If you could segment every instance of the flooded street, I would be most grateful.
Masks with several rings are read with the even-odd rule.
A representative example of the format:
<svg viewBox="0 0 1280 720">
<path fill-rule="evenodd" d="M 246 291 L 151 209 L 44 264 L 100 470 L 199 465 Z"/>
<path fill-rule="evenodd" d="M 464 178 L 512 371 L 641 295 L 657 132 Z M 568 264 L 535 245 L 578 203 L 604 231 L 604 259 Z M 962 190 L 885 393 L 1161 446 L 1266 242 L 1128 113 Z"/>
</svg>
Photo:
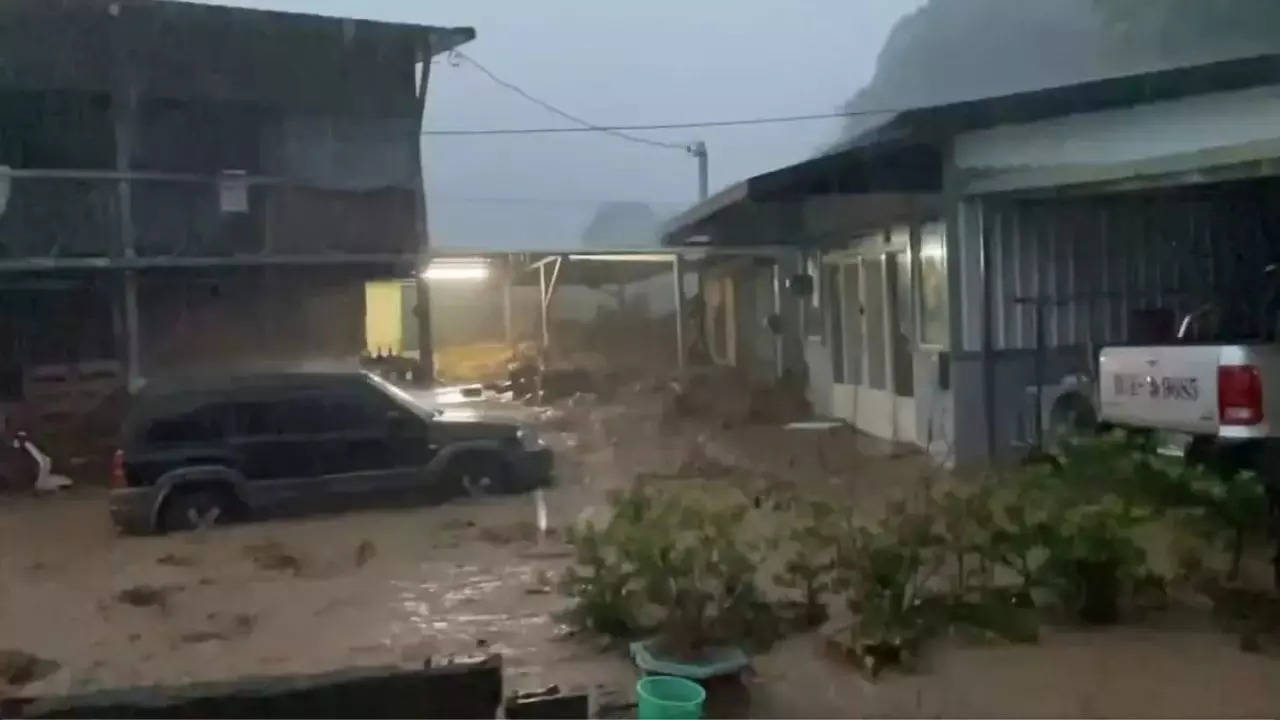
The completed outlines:
<svg viewBox="0 0 1280 720">
<path fill-rule="evenodd" d="M 105 518 L 103 493 L 84 491 L 59 499 L 14 503 L 4 512 L 2 545 L 25 551 L 4 557 L 0 634 L 5 644 L 61 663 L 60 671 L 23 691 L 43 695 L 126 685 L 228 679 L 245 675 L 317 672 L 355 665 L 416 664 L 480 652 L 502 652 L 514 686 L 566 681 L 563 670 L 546 678 L 547 664 L 571 664 L 583 651 L 572 641 L 556 640 L 562 630 L 551 617 L 566 601 L 549 586 L 564 561 L 560 546 L 538 548 L 532 495 L 397 511 L 369 511 L 298 520 L 280 520 L 213 530 L 204 536 L 116 537 Z"/>
<path fill-rule="evenodd" d="M 505 411 L 539 422 L 557 452 L 557 484 L 543 493 L 548 531 L 540 537 L 536 494 L 464 500 L 444 505 L 260 522 L 161 537 L 120 537 L 108 524 L 105 491 L 82 487 L 52 498 L 9 497 L 0 511 L 0 648 L 18 649 L 58 663 L 55 673 L 12 691 L 39 696 L 104 688 L 325 671 L 354 666 L 435 664 L 478 653 L 502 653 L 508 692 L 555 685 L 626 703 L 637 674 L 623 652 L 588 634 L 570 633 L 557 616 L 568 604 L 555 585 L 569 559 L 557 529 L 603 508 L 608 490 L 647 475 L 680 479 L 688 472 L 750 466 L 754 473 L 853 499 L 859 511 L 874 514 L 886 499 L 927 475 L 925 460 L 843 432 L 830 434 L 762 427 L 728 429 L 665 423 L 658 403 L 633 408 L 564 406 L 554 413 L 510 406 Z M 1280 712 L 1280 660 L 1239 651 L 1236 639 L 1201 620 L 1087 631 L 1047 628 L 1039 645 L 977 645 L 943 637 L 917 673 L 890 672 L 874 682 L 826 654 L 817 634 L 792 635 L 755 660 L 748 705 L 738 710 L 752 716 L 1104 716 L 1258 716 Z"/>
</svg>

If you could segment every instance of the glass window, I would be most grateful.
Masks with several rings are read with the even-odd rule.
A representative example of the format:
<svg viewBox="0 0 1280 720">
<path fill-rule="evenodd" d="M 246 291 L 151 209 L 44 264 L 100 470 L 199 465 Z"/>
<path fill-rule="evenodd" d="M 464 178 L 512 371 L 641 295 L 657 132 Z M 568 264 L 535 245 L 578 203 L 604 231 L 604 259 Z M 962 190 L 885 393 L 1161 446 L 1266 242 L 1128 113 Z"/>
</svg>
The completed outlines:
<svg viewBox="0 0 1280 720">
<path fill-rule="evenodd" d="M 155 420 L 148 429 L 146 437 L 148 443 L 156 445 L 171 445 L 192 444 L 222 440 L 225 435 L 223 424 L 223 406 L 206 406 L 183 414 Z"/>
<path fill-rule="evenodd" d="M 947 346 L 949 338 L 949 310 L 946 253 L 944 226 L 940 223 L 931 223 L 921 227 L 920 258 L 921 345 Z"/>
<path fill-rule="evenodd" d="M 339 432 L 343 431 L 376 429 L 385 425 L 386 414 L 362 398 L 346 395 L 325 398 L 323 410 L 323 427 L 325 431 Z"/>
<path fill-rule="evenodd" d="M 270 402 L 242 402 L 232 405 L 232 426 L 236 435 L 252 437 L 277 434 L 276 424 L 274 414 L 274 404 Z"/>
</svg>

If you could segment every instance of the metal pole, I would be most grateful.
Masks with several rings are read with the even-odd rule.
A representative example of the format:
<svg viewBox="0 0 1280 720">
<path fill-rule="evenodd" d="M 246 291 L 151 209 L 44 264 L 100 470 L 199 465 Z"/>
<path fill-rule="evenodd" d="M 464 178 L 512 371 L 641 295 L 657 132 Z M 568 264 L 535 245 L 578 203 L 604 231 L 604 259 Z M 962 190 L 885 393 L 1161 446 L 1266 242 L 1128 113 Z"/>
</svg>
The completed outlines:
<svg viewBox="0 0 1280 720">
<path fill-rule="evenodd" d="M 541 343 L 544 354 L 549 346 L 548 319 L 548 314 L 547 309 L 548 301 L 547 294 L 546 265 L 541 263 L 538 268 L 539 272 L 540 302 Z"/>
<path fill-rule="evenodd" d="M 685 307 L 683 285 L 683 258 L 678 254 L 674 254 L 672 262 L 676 349 L 677 368 L 683 369 L 685 364 L 684 321 Z"/>
<path fill-rule="evenodd" d="M 699 201 L 707 200 L 708 194 L 708 152 L 704 141 L 696 141 L 688 147 L 688 152 L 698 159 L 698 181 Z"/>
<path fill-rule="evenodd" d="M 510 348 L 514 343 L 514 335 L 512 319 L 512 287 L 514 275 L 514 267 L 509 256 L 503 275 L 503 316 L 504 338 L 506 345 Z"/>
<path fill-rule="evenodd" d="M 418 120 L 411 142 L 414 169 L 415 221 L 418 238 L 419 265 L 425 265 L 429 254 L 429 232 L 425 186 L 423 174 L 421 138 L 420 133 L 425 113 L 425 104 L 429 83 L 432 51 L 428 41 L 420 58 L 422 70 L 418 80 L 417 99 Z M 421 273 L 424 268 L 419 267 L 415 269 L 416 304 L 414 313 L 417 320 L 419 357 L 415 380 L 418 385 L 429 386 L 434 383 L 433 339 L 431 324 L 429 283 Z"/>
<path fill-rule="evenodd" d="M 983 400 L 987 454 L 988 461 L 994 462 L 997 448 L 996 427 L 994 345 L 992 297 L 993 293 L 991 233 L 995 230 L 987 225 L 986 218 L 988 208 L 980 201 L 975 201 L 977 213 L 977 228 L 980 242 L 979 269 L 981 281 L 981 309 L 983 392 Z"/>
<path fill-rule="evenodd" d="M 774 262 L 772 272 L 773 313 L 778 322 L 781 322 L 782 297 L 781 258 L 777 257 Z M 774 342 L 775 377 L 781 378 L 783 373 L 784 354 L 783 349 L 783 332 L 773 332 Z"/>
<path fill-rule="evenodd" d="M 114 121 L 115 163 L 116 171 L 123 174 L 117 184 L 119 247 L 120 256 L 128 260 L 136 258 L 136 241 L 132 210 L 132 181 L 125 176 L 131 166 L 137 93 L 131 78 L 121 79 L 115 94 L 117 102 Z M 126 270 L 123 274 L 121 287 L 123 310 L 123 349 L 127 390 L 132 394 L 142 386 L 142 373 L 140 355 L 140 335 L 137 296 L 137 270 Z M 127 67 L 121 70 L 128 73 Z"/>
<path fill-rule="evenodd" d="M 698 162 L 698 199 L 700 203 L 708 198 L 708 155 L 705 142 L 697 141 L 690 146 L 689 150 L 696 158 Z M 705 267 L 708 261 L 704 258 L 696 263 L 696 283 L 695 296 L 701 303 L 700 315 L 705 319 L 707 311 L 706 300 L 706 278 Z M 682 368 L 685 361 L 680 323 L 681 316 L 678 312 L 677 317 L 677 333 L 680 340 L 679 364 Z M 706 329 L 704 325 L 693 329 L 696 336 L 701 337 L 705 340 Z M 701 343 L 705 348 L 709 348 L 710 343 L 708 341 Z M 678 292 L 677 297 L 683 300 L 683 292 Z M 677 264 L 682 260 L 677 256 Z M 683 287 L 678 284 L 678 289 Z"/>
<path fill-rule="evenodd" d="M 1033 370 L 1035 378 L 1034 407 L 1034 423 L 1036 447 L 1043 450 L 1045 433 L 1043 413 L 1045 350 L 1045 306 L 1048 298 L 1046 282 L 1048 264 L 1044 239 L 1044 227 L 1032 219 L 1035 236 L 1036 249 L 1035 316 L 1035 348 Z"/>
</svg>

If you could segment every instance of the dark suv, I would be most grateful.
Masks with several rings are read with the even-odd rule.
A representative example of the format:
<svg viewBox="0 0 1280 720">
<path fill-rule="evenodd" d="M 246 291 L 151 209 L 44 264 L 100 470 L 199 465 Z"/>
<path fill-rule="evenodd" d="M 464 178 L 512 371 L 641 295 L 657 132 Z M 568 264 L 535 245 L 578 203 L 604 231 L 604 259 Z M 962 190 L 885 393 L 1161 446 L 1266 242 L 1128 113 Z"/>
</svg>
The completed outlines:
<svg viewBox="0 0 1280 720">
<path fill-rule="evenodd" d="M 342 507 L 372 499 L 442 501 L 461 494 L 522 491 L 549 482 L 552 453 L 532 431 L 513 423 L 466 419 L 455 420 L 423 406 L 395 386 L 367 373 L 277 373 L 233 376 L 144 386 L 129 416 L 112 468 L 111 513 L 119 528 L 136 533 L 175 530 L 259 513 Z"/>
</svg>

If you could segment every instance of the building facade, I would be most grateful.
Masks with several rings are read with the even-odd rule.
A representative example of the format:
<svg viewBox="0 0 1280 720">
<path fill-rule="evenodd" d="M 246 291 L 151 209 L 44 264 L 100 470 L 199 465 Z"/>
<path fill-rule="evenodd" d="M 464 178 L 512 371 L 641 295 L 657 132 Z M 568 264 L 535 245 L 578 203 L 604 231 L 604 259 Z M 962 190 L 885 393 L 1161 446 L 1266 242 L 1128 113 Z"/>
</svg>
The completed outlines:
<svg viewBox="0 0 1280 720">
<path fill-rule="evenodd" d="M 44 376 L 74 378 L 90 366 L 136 385 L 149 376 L 217 364 L 355 357 L 363 347 L 363 281 L 375 277 L 411 276 L 427 247 L 419 139 L 431 58 L 475 37 L 472 29 L 403 25 L 152 0 L 9 0 L 0 5 L 0 307 L 0 401 L 23 402 Z"/>
<path fill-rule="evenodd" d="M 1238 337 L 1275 339 L 1260 329 L 1275 312 L 1266 268 L 1280 259 L 1280 217 L 1275 200 L 1280 184 L 1280 57 L 1260 56 L 1138 74 L 906 112 L 860 137 L 843 150 L 735 185 L 669 223 L 664 241 L 671 245 L 783 246 L 813 281 L 813 294 L 783 300 L 804 309 L 792 326 L 801 337 L 814 407 L 880 437 L 918 445 L 945 462 L 961 464 L 1013 457 L 1071 427 L 1093 421 L 1097 354 L 1103 344 L 1171 341 L 1178 317 L 1207 305 L 1221 306 L 1226 318 L 1251 320 Z"/>
</svg>

